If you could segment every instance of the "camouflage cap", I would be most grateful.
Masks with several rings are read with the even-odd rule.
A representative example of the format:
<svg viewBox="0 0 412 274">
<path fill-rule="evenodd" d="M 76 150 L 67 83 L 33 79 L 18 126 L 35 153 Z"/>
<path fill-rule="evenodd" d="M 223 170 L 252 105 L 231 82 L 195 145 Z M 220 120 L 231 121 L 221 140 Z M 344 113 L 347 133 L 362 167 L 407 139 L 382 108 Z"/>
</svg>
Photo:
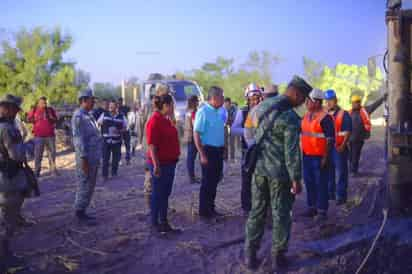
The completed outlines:
<svg viewBox="0 0 412 274">
<path fill-rule="evenodd" d="M 81 90 L 78 95 L 78 99 L 85 98 L 95 97 L 92 90 L 88 88 L 88 89 Z"/>
<path fill-rule="evenodd" d="M 307 97 L 309 96 L 309 94 L 312 90 L 313 89 L 305 80 L 298 76 L 294 76 L 290 83 L 289 82 L 289 86 L 292 86 L 296 88 L 301 92 Z"/>
<path fill-rule="evenodd" d="M 14 105 L 18 108 L 21 109 L 21 105 L 23 101 L 21 97 L 15 96 L 11 94 L 7 94 L 0 98 L 0 104 L 10 104 Z"/>
</svg>

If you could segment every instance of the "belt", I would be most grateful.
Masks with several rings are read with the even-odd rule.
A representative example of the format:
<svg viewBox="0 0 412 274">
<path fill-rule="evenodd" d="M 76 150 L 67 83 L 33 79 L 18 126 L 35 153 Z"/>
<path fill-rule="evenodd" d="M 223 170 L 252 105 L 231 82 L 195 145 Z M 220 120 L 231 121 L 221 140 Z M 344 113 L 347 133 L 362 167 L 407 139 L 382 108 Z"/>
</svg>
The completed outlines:
<svg viewBox="0 0 412 274">
<path fill-rule="evenodd" d="M 219 147 L 215 146 L 208 145 L 204 145 L 205 148 L 213 149 L 218 150 L 224 149 L 224 146 Z"/>
</svg>

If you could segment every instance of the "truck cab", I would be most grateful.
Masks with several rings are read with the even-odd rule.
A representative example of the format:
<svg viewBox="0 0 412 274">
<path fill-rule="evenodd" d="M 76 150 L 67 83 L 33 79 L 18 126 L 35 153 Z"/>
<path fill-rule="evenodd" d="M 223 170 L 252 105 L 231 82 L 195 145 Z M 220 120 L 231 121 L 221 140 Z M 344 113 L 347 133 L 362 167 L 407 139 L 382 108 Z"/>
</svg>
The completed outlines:
<svg viewBox="0 0 412 274">
<path fill-rule="evenodd" d="M 180 134 L 183 132 L 184 121 L 187 108 L 187 100 L 193 95 L 199 96 L 199 101 L 203 102 L 204 99 L 200 88 L 196 82 L 187 80 L 175 80 L 177 79 L 167 80 L 162 79 L 160 80 L 148 80 L 143 82 L 141 87 L 140 97 L 141 95 L 140 101 L 142 105 L 149 103 L 151 95 L 155 95 L 158 85 L 162 84 L 167 85 L 170 89 L 175 102 L 175 116 Z"/>
</svg>

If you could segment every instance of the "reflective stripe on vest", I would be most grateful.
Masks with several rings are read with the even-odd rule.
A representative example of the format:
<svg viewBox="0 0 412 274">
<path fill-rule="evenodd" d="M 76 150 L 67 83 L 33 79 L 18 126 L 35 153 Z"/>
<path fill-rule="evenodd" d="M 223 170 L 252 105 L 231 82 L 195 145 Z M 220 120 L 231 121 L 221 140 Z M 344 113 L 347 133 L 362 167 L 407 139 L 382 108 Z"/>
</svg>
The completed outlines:
<svg viewBox="0 0 412 274">
<path fill-rule="evenodd" d="M 305 155 L 314 156 L 324 156 L 327 151 L 327 141 L 325 135 L 321 126 L 321 121 L 326 117 L 327 113 L 323 111 L 320 111 L 312 114 L 312 120 L 310 120 L 311 113 L 307 113 L 304 117 L 302 121 L 301 127 L 302 131 L 301 136 L 301 141 L 302 149 Z"/>
<path fill-rule="evenodd" d="M 372 126 L 369 115 L 365 108 L 361 108 L 359 112 L 360 112 L 361 119 L 364 127 L 367 132 L 370 132 L 372 128 Z M 351 115 L 353 111 L 351 109 L 350 113 Z"/>
<path fill-rule="evenodd" d="M 347 132 L 343 132 L 341 131 L 342 127 L 344 114 L 344 110 L 339 110 L 337 115 L 335 119 L 334 118 L 335 126 L 335 146 L 337 147 L 341 145 L 344 141 L 344 138 Z"/>
</svg>

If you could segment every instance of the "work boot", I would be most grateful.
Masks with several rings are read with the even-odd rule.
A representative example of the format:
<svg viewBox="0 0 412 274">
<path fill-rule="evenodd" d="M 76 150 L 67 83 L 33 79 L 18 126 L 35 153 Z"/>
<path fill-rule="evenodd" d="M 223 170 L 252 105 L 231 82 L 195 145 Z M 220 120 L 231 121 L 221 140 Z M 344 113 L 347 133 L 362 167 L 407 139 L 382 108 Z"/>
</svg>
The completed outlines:
<svg viewBox="0 0 412 274">
<path fill-rule="evenodd" d="M 327 214 L 326 212 L 320 211 L 315 218 L 315 222 L 319 223 L 320 224 L 325 223 L 327 220 L 328 219 Z"/>
<path fill-rule="evenodd" d="M 26 219 L 25 217 L 20 214 L 19 214 L 17 218 L 17 225 L 23 227 L 30 227 L 36 224 L 36 222 Z"/>
<path fill-rule="evenodd" d="M 258 268 L 259 264 L 256 254 L 256 250 L 249 250 L 245 252 L 245 265 L 246 265 L 248 269 L 252 270 L 256 270 Z"/>
<path fill-rule="evenodd" d="M 212 216 L 217 217 L 222 217 L 226 215 L 224 214 L 219 212 L 214 209 L 212 211 Z"/>
<path fill-rule="evenodd" d="M 312 218 L 317 215 L 317 210 L 314 208 L 309 208 L 300 216 Z"/>
<path fill-rule="evenodd" d="M 346 204 L 346 200 L 342 199 L 338 199 L 336 203 L 337 206 L 341 206 Z"/>
<path fill-rule="evenodd" d="M 174 228 L 167 222 L 159 224 L 158 229 L 159 232 L 162 233 L 180 233 L 181 231 L 181 229 Z"/>
<path fill-rule="evenodd" d="M 189 180 L 190 184 L 200 184 L 200 180 L 195 177 L 189 177 Z"/>
<path fill-rule="evenodd" d="M 93 226 L 97 225 L 96 218 L 91 216 L 87 215 L 84 210 L 77 210 L 75 214 L 79 222 L 90 226 Z"/>
<path fill-rule="evenodd" d="M 270 262 L 270 272 L 274 272 L 287 267 L 289 263 L 284 251 L 279 251 L 273 256 Z"/>
<path fill-rule="evenodd" d="M 24 265 L 24 261 L 23 258 L 17 256 L 11 252 L 9 245 L 9 241 L 4 239 L 1 243 L 0 252 L 0 258 L 2 259 L 3 263 L 0 267 L 5 267 L 6 269 L 16 267 L 20 267 Z M 0 273 L 4 273 L 2 272 L 0 272 Z"/>
</svg>

